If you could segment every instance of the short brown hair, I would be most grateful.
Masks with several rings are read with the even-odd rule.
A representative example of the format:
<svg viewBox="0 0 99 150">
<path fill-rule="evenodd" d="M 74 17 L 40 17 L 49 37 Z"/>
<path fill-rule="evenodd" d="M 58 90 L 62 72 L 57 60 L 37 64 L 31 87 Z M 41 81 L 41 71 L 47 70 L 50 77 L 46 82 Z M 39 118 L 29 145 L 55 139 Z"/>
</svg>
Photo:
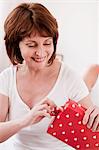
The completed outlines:
<svg viewBox="0 0 99 150">
<path fill-rule="evenodd" d="M 18 6 L 10 13 L 5 21 L 4 27 L 5 33 L 5 37 L 4 37 L 6 49 L 8 56 L 13 64 L 14 65 L 19 64 L 17 63 L 22 63 L 23 61 L 19 47 L 19 43 L 24 37 L 29 36 L 30 36 L 33 31 L 37 30 L 40 35 L 43 36 L 44 36 L 44 33 L 49 36 L 53 38 L 54 51 L 51 58 L 50 59 L 48 63 L 51 64 L 55 58 L 56 54 L 56 48 L 58 36 L 58 27 L 56 19 L 54 18 L 47 8 L 42 5 L 43 4 L 35 3 L 23 3 Z"/>
</svg>

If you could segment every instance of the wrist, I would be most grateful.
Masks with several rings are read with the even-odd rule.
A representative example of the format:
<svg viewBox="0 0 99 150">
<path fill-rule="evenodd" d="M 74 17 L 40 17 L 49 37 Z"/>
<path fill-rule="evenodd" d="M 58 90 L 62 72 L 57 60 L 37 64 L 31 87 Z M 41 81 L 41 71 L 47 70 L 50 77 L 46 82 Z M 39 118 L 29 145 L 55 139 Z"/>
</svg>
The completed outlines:
<svg viewBox="0 0 99 150">
<path fill-rule="evenodd" d="M 26 115 L 22 118 L 20 120 L 20 126 L 23 128 L 27 127 L 33 123 L 31 123 L 31 119 L 28 113 L 27 115 Z"/>
</svg>

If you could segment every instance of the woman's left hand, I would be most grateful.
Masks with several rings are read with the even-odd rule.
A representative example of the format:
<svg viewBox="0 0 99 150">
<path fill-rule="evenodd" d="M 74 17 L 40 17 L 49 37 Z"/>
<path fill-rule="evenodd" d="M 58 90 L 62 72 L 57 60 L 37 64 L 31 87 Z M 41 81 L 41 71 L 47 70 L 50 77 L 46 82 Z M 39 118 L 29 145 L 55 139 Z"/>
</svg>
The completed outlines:
<svg viewBox="0 0 99 150">
<path fill-rule="evenodd" d="M 83 123 L 84 125 L 87 124 L 87 127 L 92 129 L 92 131 L 97 132 L 99 132 L 99 107 L 95 106 L 90 106 L 85 112 L 84 118 L 83 119 Z"/>
</svg>

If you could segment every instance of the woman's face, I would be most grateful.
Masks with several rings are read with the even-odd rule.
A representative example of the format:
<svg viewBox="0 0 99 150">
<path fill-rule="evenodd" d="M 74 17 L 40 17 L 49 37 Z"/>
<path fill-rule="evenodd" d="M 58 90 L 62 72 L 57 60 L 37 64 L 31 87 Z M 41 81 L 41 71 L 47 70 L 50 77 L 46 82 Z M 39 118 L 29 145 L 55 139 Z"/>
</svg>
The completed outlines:
<svg viewBox="0 0 99 150">
<path fill-rule="evenodd" d="M 53 42 L 53 38 L 51 37 L 44 37 L 40 36 L 37 32 L 35 35 L 33 34 L 32 33 L 30 37 L 25 37 L 19 44 L 19 46 L 21 53 L 22 56 L 29 68 L 30 67 L 37 69 L 41 69 L 45 67 L 46 67 L 47 64 L 49 59 L 50 59 L 53 53 L 54 49 Z"/>
</svg>

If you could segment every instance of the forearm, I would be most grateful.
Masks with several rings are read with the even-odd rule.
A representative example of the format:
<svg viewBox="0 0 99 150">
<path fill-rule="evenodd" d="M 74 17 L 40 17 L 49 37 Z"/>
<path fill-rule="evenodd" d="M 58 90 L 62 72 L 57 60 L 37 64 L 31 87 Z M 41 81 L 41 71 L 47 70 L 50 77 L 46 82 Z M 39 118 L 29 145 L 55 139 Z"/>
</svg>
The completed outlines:
<svg viewBox="0 0 99 150">
<path fill-rule="evenodd" d="M 34 124 L 33 114 L 31 110 L 28 114 L 23 117 L 24 118 L 9 121 L 5 122 L 0 122 L 0 143 L 4 142 L 5 141 L 11 137 L 12 136 L 19 132 L 20 130 L 30 125 Z"/>
<path fill-rule="evenodd" d="M 86 73 L 86 77 L 85 75 L 84 80 L 90 92 L 91 90 L 95 84 L 97 80 L 98 76 L 98 75 L 94 73 L 94 74 L 91 75 L 89 72 L 87 75 Z"/>
<path fill-rule="evenodd" d="M 85 74 L 84 76 L 84 80 L 90 92 L 91 88 L 92 89 L 96 82 L 99 74 L 99 65 L 94 65 L 92 66 L 91 66 Z"/>
<path fill-rule="evenodd" d="M 4 142 L 5 141 L 10 138 L 10 137 L 14 135 L 18 132 L 23 128 L 25 127 L 25 125 L 23 121 L 24 120 L 14 120 L 14 121 L 0 122 L 0 143 Z"/>
<path fill-rule="evenodd" d="M 54 107 L 55 107 L 57 106 L 53 103 L 54 102 L 47 99 L 46 101 L 43 101 L 37 104 L 24 116 L 20 119 L 15 120 L 6 122 L 1 122 L 0 125 L 0 143 L 4 142 L 5 141 L 12 136 L 21 130 L 22 128 L 27 127 L 39 122 L 45 117 L 50 117 L 50 113 Z M 50 109 L 49 107 L 50 105 Z"/>
</svg>

